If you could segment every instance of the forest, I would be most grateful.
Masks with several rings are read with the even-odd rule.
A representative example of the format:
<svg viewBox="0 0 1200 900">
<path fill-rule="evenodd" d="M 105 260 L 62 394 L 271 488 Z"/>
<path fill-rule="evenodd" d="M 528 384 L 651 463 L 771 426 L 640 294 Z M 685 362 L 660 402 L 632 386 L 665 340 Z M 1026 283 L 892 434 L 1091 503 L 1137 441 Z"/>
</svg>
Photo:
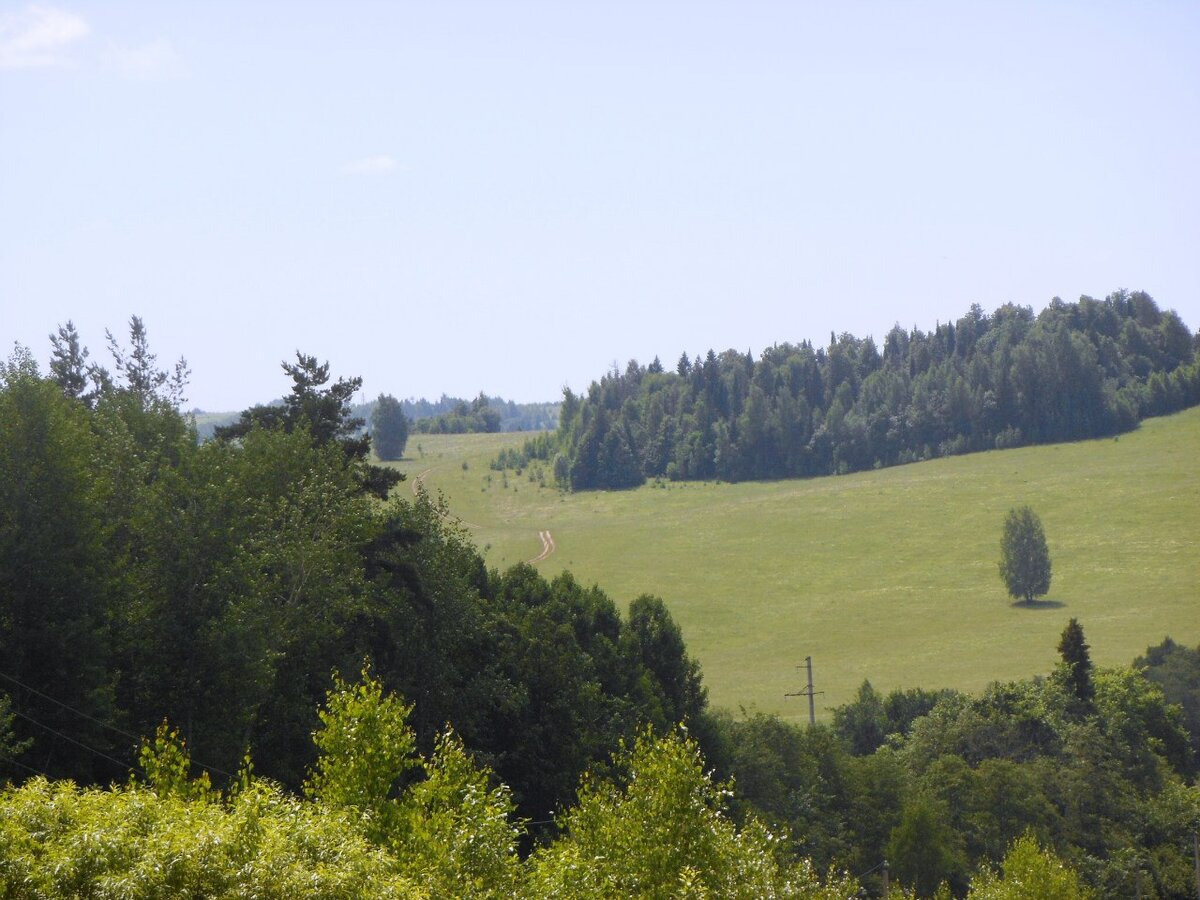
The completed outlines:
<svg viewBox="0 0 1200 900">
<path fill-rule="evenodd" d="M 504 431 L 540 431 L 557 428 L 559 402 L 521 403 L 497 397 L 490 397 L 481 393 L 471 401 L 443 394 L 437 401 L 410 398 L 396 401 L 412 431 L 420 433 L 454 433 Z M 206 440 L 214 435 L 217 428 L 229 425 L 238 419 L 238 414 L 215 414 L 196 409 L 192 413 L 201 417 L 197 429 L 199 437 Z M 365 403 L 351 403 L 351 416 L 364 420 L 369 431 L 378 400 Z"/>
<path fill-rule="evenodd" d="M 557 481 L 574 490 L 628 488 L 652 479 L 737 481 L 837 474 L 983 450 L 1099 437 L 1129 431 L 1142 419 L 1200 404 L 1200 362 L 1196 361 L 1197 339 L 1174 311 L 1162 311 L 1148 294 L 1121 290 L 1100 301 L 1086 296 L 1071 304 L 1056 298 L 1037 316 L 1030 307 L 1007 304 L 987 315 L 977 303 L 961 318 L 927 332 L 894 326 L 878 347 L 872 338 L 830 334 L 829 346 L 776 344 L 758 356 L 732 349 L 691 359 L 685 352 L 671 371 L 657 359 L 645 367 L 631 360 L 623 373 L 615 368 L 578 396 L 566 390 L 554 441 L 529 443 L 524 456 L 552 460 Z"/>
<path fill-rule="evenodd" d="M 396 487 L 398 473 L 374 464 L 349 401 L 357 385 L 305 354 L 282 366 L 293 384 L 281 407 L 257 407 L 207 442 L 180 411 L 187 363 L 162 371 L 135 316 L 126 346 L 112 340 L 112 372 L 91 363 L 70 325 L 59 330 L 47 375 L 21 347 L 0 368 L 0 778 L 0 880 L 6 896 L 234 896 L 825 897 L 880 896 L 885 880 L 909 896 L 1032 897 L 1188 897 L 1195 891 L 1191 851 L 1200 822 L 1200 648 L 1167 640 L 1124 668 L 1093 667 L 1079 622 L 1056 670 L 992 686 L 979 696 L 921 687 L 880 696 L 868 683 L 823 726 L 798 727 L 771 716 L 710 708 L 700 667 L 660 597 L 640 595 L 626 606 L 564 572 L 549 581 L 529 564 L 491 570 L 439 498 Z"/>
<path fill-rule="evenodd" d="M 454 433 L 508 431 L 541 431 L 557 427 L 558 402 L 522 403 L 481 394 L 472 400 L 442 396 L 436 403 L 423 399 L 401 401 L 403 412 L 414 424 L 414 430 L 420 433 Z"/>
</svg>

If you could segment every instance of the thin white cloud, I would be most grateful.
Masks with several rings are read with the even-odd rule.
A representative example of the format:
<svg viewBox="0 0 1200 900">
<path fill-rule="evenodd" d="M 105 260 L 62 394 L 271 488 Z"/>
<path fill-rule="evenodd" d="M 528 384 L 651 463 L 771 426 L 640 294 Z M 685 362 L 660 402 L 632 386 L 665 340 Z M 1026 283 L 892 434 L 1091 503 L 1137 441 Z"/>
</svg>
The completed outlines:
<svg viewBox="0 0 1200 900">
<path fill-rule="evenodd" d="M 171 77 L 181 75 L 184 70 L 183 59 L 166 39 L 158 39 L 137 47 L 113 47 L 104 53 L 102 60 L 106 67 L 128 76 L 139 78 L 148 78 Z"/>
<path fill-rule="evenodd" d="M 396 169 L 397 165 L 394 159 L 387 155 L 374 155 L 350 162 L 342 167 L 341 173 L 345 175 L 380 175 L 388 173 Z"/>
<path fill-rule="evenodd" d="M 86 21 L 78 15 L 48 6 L 30 5 L 24 11 L 0 17 L 0 68 L 30 68 L 73 65 L 74 61 L 68 52 L 72 45 L 89 34 L 90 29 Z"/>
</svg>

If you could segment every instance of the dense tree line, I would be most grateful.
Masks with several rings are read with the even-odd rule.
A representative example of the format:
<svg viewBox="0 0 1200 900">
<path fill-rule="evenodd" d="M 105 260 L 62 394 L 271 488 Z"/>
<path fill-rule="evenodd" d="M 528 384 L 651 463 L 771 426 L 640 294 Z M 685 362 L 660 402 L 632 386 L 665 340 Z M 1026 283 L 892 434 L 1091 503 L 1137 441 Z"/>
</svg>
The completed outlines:
<svg viewBox="0 0 1200 900">
<path fill-rule="evenodd" d="M 494 420 L 491 415 L 471 421 L 473 427 L 462 430 L 477 431 L 541 431 L 556 428 L 558 421 L 558 402 L 519 403 L 482 393 L 472 400 L 442 395 L 438 400 L 408 399 L 400 401 L 405 416 L 414 423 L 442 418 L 454 421 L 471 419 L 473 413 L 486 409 L 495 415 Z M 417 429 L 431 433 L 462 433 L 443 426 L 430 424 Z"/>
<path fill-rule="evenodd" d="M 484 433 L 493 433 L 501 431 L 501 416 L 498 410 L 494 409 L 486 396 L 481 394 L 469 403 L 461 400 L 456 402 L 451 409 L 432 417 L 419 419 L 415 423 L 415 430 L 420 433 L 443 434 Z"/>
<path fill-rule="evenodd" d="M 978 867 L 999 858 L 1024 833 L 1056 851 L 1102 897 L 1194 897 L 1193 835 L 1200 826 L 1200 791 L 1197 787 L 1196 724 L 1176 702 L 1167 702 L 1158 684 L 1169 682 L 1173 700 L 1195 703 L 1200 694 L 1200 648 L 1184 648 L 1167 639 L 1130 668 L 1093 669 L 1079 622 L 1069 621 L 1059 647 L 1063 661 L 1049 677 L 990 685 L 979 697 L 950 691 L 898 690 L 883 696 L 865 681 L 852 702 L 834 710 L 832 725 L 803 729 L 764 714 L 727 722 L 728 768 L 738 788 L 735 803 L 794 835 L 797 850 L 820 868 L 834 861 L 863 874 L 887 856 L 893 878 L 928 897 L 945 881 L 957 897 L 978 882 Z M 862 879 L 877 888 L 878 874 Z"/>
<path fill-rule="evenodd" d="M 702 735 L 707 702 L 695 667 L 662 601 L 639 597 L 624 617 L 610 597 L 563 574 L 550 583 L 526 565 L 502 573 L 490 570 L 438 501 L 401 492 L 384 501 L 397 473 L 368 463 L 367 447 L 348 403 L 357 379 L 332 379 L 326 366 L 306 354 L 283 366 L 294 387 L 284 405 L 251 408 L 212 440 L 200 442 L 145 352 L 143 379 L 118 370 L 88 396 L 64 369 L 43 378 L 29 353 L 20 350 L 0 368 L 0 720 L 0 773 L 15 776 L 32 771 L 89 784 L 123 778 L 139 735 L 150 734 L 165 717 L 179 726 L 197 758 L 224 780 L 252 746 L 263 773 L 296 790 L 311 759 L 316 711 L 334 669 L 353 671 L 367 656 L 386 685 L 413 702 L 412 723 L 421 750 L 429 752 L 446 722 L 509 784 L 520 813 L 544 821 L 573 795 L 579 774 L 649 722 L 662 729 L 686 720 Z"/>
<path fill-rule="evenodd" d="M 445 417 L 441 426 L 430 423 L 422 427 L 424 431 L 434 433 L 460 433 L 493 430 L 503 432 L 552 430 L 558 425 L 559 402 L 540 402 L 522 403 L 482 394 L 473 401 L 444 395 L 434 402 L 423 398 L 398 400 L 399 409 L 411 431 L 419 430 L 416 422 Z M 204 440 L 210 439 L 219 428 L 238 421 L 239 415 L 215 416 L 196 409 L 193 413 L 202 414 L 204 420 L 198 427 L 199 437 Z M 374 431 L 373 421 L 379 404 L 378 400 L 350 405 L 350 416 L 369 423 L 369 430 Z M 485 417 L 473 417 L 472 410 L 477 401 L 495 414 L 495 419 L 490 413 Z M 266 405 L 277 406 L 284 402 L 280 400 Z"/>
<path fill-rule="evenodd" d="M 356 685 L 335 679 L 313 737 L 318 752 L 300 799 L 258 775 L 248 758 L 228 792 L 214 791 L 207 776 L 192 778 L 187 744 L 165 726 L 141 750 L 139 776 L 103 791 L 34 777 L 19 788 L 0 788 L 0 889 L 11 898 L 118 896 L 132 900 L 175 897 L 348 898 L 567 898 L 650 897 L 794 898 L 845 900 L 859 896 L 855 880 L 834 873 L 821 880 L 807 861 L 789 862 L 778 853 L 779 838 L 757 822 L 738 827 L 725 812 L 726 788 L 706 772 L 695 741 L 680 733 L 658 736 L 646 729 L 610 757 L 609 772 L 582 780 L 578 802 L 560 816 L 561 833 L 522 859 L 517 851 L 524 824 L 514 819 L 511 792 L 473 759 L 452 729 L 443 730 L 431 752 L 421 753 L 408 720 L 413 710 L 366 671 Z M 1034 847 L 1032 871 L 1054 875 L 1055 858 Z"/>
<path fill-rule="evenodd" d="M 556 816 L 558 829 L 526 854 L 518 852 L 528 824 L 515 817 L 512 795 L 448 726 L 423 753 L 411 721 L 413 709 L 365 669 L 357 684 L 334 677 L 313 735 L 316 752 L 303 783 L 303 798 L 260 776 L 249 754 L 226 791 L 214 790 L 207 771 L 196 776 L 185 741 L 165 724 L 142 745 L 135 777 L 104 790 L 36 776 L 0 790 L 0 887 L 11 897 L 123 896 L 398 897 L 798 897 L 828 900 L 880 895 L 880 863 L 862 869 L 859 879 L 832 869 L 820 879 L 818 859 L 865 865 L 885 852 L 901 896 L 963 896 L 977 900 L 1192 896 L 1188 840 L 1200 821 L 1200 794 L 1182 780 L 1178 707 L 1166 706 L 1153 683 L 1130 669 L 1097 672 L 1098 691 L 1084 704 L 1061 677 L 994 685 L 978 699 L 951 692 L 896 691 L 884 699 L 865 682 L 855 702 L 837 710 L 834 727 L 800 729 L 764 715 L 724 724 L 727 766 L 737 772 L 737 782 L 719 780 L 686 730 L 643 730 L 580 780 L 577 797 Z M 1160 663 L 1182 652 L 1169 640 L 1158 648 Z"/>
<path fill-rule="evenodd" d="M 759 358 L 733 349 L 690 359 L 685 353 L 671 371 L 656 360 L 647 367 L 631 361 L 623 372 L 614 368 L 579 397 L 566 390 L 559 420 L 554 469 L 559 482 L 576 490 L 638 486 L 648 478 L 746 480 L 841 473 L 978 450 L 1097 437 L 1129 430 L 1142 418 L 1200 404 L 1200 364 L 1196 339 L 1174 311 L 1163 312 L 1146 293 L 1119 291 L 1102 300 L 1054 301 L 1036 317 L 1031 308 L 1006 304 L 988 315 L 976 304 L 957 322 L 938 325 L 932 332 L 894 327 L 878 347 L 872 337 L 830 336 L 829 346 L 780 344 L 763 351 Z"/>
</svg>

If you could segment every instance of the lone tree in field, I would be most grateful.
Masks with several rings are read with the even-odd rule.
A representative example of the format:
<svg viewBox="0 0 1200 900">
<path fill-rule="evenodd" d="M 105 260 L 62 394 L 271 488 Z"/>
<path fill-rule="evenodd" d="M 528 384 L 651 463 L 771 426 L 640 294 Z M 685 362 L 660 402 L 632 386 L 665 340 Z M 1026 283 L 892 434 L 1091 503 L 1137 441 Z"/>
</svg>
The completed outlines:
<svg viewBox="0 0 1200 900">
<path fill-rule="evenodd" d="M 372 430 L 371 434 L 372 444 L 379 459 L 385 461 L 398 460 L 402 458 L 409 432 L 409 424 L 399 401 L 393 396 L 386 394 L 380 394 L 371 417 Z"/>
<path fill-rule="evenodd" d="M 1000 574 L 1011 596 L 1028 603 L 1049 590 L 1051 579 L 1051 562 L 1042 523 L 1029 506 L 1011 509 L 1006 518 L 1001 546 Z"/>
</svg>

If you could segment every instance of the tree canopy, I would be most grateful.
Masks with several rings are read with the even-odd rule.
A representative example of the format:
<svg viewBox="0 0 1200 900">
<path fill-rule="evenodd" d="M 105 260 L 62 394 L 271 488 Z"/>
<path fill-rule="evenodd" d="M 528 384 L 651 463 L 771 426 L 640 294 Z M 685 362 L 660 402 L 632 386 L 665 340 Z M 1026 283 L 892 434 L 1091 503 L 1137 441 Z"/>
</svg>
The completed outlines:
<svg viewBox="0 0 1200 900">
<path fill-rule="evenodd" d="M 282 369 L 292 382 L 291 391 L 280 405 L 257 405 L 242 412 L 237 422 L 215 429 L 215 438 L 225 441 L 243 439 L 254 428 L 281 429 L 289 433 L 301 428 L 306 431 L 315 447 L 333 445 L 340 448 L 361 489 L 385 500 L 389 490 L 404 478 L 397 470 L 369 464 L 370 438 L 364 429 L 365 420 L 353 415 L 351 400 L 362 384 L 361 377 L 341 378 L 330 385 L 329 362 L 318 362 L 316 357 L 296 351 L 296 363 L 281 362 Z"/>
</svg>

